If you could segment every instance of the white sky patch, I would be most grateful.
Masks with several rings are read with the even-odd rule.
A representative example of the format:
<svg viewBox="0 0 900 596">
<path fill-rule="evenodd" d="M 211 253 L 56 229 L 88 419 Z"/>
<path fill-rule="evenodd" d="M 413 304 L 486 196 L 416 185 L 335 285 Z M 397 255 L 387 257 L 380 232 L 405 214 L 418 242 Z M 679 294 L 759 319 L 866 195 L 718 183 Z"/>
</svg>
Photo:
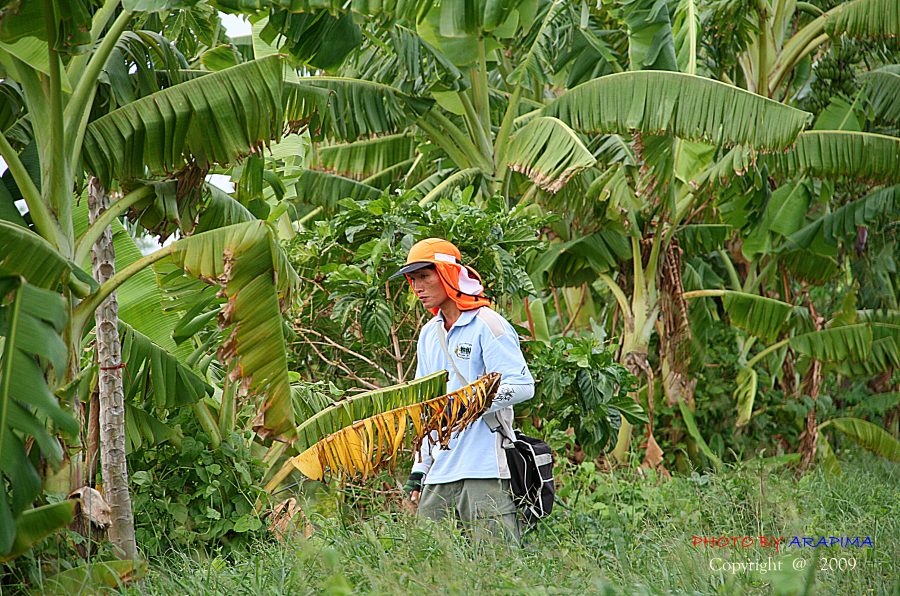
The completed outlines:
<svg viewBox="0 0 900 596">
<path fill-rule="evenodd" d="M 206 181 L 229 194 L 233 193 L 235 189 L 235 186 L 229 175 L 220 174 L 211 174 L 206 177 Z"/>
<path fill-rule="evenodd" d="M 237 37 L 250 35 L 252 31 L 252 24 L 243 16 L 228 14 L 220 12 L 219 14 L 222 24 L 225 28 L 228 35 L 233 38 Z"/>
</svg>

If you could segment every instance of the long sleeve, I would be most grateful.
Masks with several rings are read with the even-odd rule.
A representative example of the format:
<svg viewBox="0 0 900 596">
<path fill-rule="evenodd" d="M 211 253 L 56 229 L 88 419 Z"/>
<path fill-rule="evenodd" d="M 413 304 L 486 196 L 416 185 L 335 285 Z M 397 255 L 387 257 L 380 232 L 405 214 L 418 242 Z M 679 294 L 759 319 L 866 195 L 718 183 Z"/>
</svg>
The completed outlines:
<svg viewBox="0 0 900 596">
<path fill-rule="evenodd" d="M 488 411 L 493 412 L 526 401 L 534 396 L 534 382 L 521 350 L 518 338 L 510 325 L 505 333 L 495 336 L 484 345 L 484 358 L 485 370 L 489 372 L 499 372 L 501 376 L 501 383 L 493 402 Z"/>
<path fill-rule="evenodd" d="M 411 473 L 420 472 L 427 475 L 433 465 L 434 461 L 431 451 L 432 448 L 428 441 L 424 441 L 418 452 L 419 456 L 414 458 L 413 465 L 411 469 Z"/>
<path fill-rule="evenodd" d="M 501 383 L 493 402 L 487 412 L 495 412 L 503 408 L 515 405 L 530 399 L 534 396 L 535 390 L 534 384 L 509 384 Z"/>
</svg>

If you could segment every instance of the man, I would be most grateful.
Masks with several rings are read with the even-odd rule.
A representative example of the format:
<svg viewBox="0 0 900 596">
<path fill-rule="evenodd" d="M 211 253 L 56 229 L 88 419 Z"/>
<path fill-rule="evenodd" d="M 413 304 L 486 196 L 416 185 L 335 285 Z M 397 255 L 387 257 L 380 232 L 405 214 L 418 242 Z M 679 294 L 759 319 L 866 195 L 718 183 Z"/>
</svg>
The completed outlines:
<svg viewBox="0 0 900 596">
<path fill-rule="evenodd" d="M 417 378 L 443 369 L 449 372 L 448 390 L 454 391 L 490 372 L 501 373 L 501 383 L 490 409 L 482 418 L 451 439 L 448 450 L 423 444 L 405 487 L 413 502 L 418 502 L 417 516 L 437 520 L 451 515 L 470 528 L 476 539 L 486 535 L 501 536 L 517 544 L 520 534 L 516 512 L 509 488 L 509 471 L 501 444 L 501 433 L 491 430 L 498 427 L 498 417 L 512 422 L 512 405 L 530 399 L 534 393 L 534 381 L 522 354 L 516 332 L 503 317 L 491 309 L 479 276 L 472 268 L 462 265 L 460 252 L 451 242 L 431 237 L 416 244 L 410 250 L 406 265 L 391 277 L 405 275 L 421 303 L 435 315 L 420 331 L 417 347 Z"/>
</svg>

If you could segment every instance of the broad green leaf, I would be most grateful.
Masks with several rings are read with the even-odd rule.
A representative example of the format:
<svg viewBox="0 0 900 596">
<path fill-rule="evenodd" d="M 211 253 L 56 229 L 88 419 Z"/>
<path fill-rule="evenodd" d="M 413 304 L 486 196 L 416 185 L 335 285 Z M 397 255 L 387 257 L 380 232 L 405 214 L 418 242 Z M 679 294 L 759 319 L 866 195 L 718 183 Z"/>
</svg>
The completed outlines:
<svg viewBox="0 0 900 596">
<path fill-rule="evenodd" d="M 143 561 L 123 560 L 110 560 L 82 564 L 76 567 L 42 578 L 41 592 L 45 593 L 74 594 L 83 592 L 88 585 L 93 591 L 101 591 L 101 587 L 116 590 L 128 583 L 140 579 L 146 575 L 148 567 L 147 563 Z"/>
<path fill-rule="evenodd" d="M 761 156 L 761 161 L 770 165 L 780 174 L 789 177 L 804 175 L 829 179 L 849 178 L 874 183 L 900 183 L 900 138 L 865 132 L 811 131 L 798 134 L 795 143 L 787 152 Z"/>
<path fill-rule="evenodd" d="M 826 422 L 849 437 L 862 447 L 881 457 L 894 461 L 900 461 L 900 442 L 882 428 L 870 422 L 856 418 L 845 417 L 832 419 Z"/>
<path fill-rule="evenodd" d="M 608 75 L 580 85 L 564 93 L 544 109 L 544 115 L 555 116 L 577 131 L 595 133 L 627 133 L 634 130 L 655 134 L 668 133 L 680 138 L 726 145 L 742 144 L 759 149 L 781 149 L 791 145 L 800 130 L 811 120 L 812 115 L 729 85 L 700 77 L 672 72 L 640 71 Z"/>
<path fill-rule="evenodd" d="M 459 188 L 463 188 L 471 184 L 482 174 L 481 170 L 474 168 L 467 169 L 458 171 L 447 177 L 428 192 L 420 201 L 420 205 L 424 205 L 430 202 L 449 195 L 452 191 Z M 413 190 L 420 190 L 422 185 L 417 185 Z"/>
<path fill-rule="evenodd" d="M 869 358 L 872 346 L 873 332 L 870 324 L 855 324 L 820 330 L 791 337 L 788 342 L 793 349 L 810 357 L 830 363 L 838 363 L 848 360 L 856 362 L 863 362 Z"/>
<path fill-rule="evenodd" d="M 171 411 L 194 403 L 205 396 L 213 394 L 213 390 L 200 375 L 185 363 L 187 356 L 177 357 L 125 322 L 120 322 L 119 327 L 122 361 L 126 363 L 128 372 L 124 387 L 126 400 L 137 405 L 151 404 L 160 411 Z M 181 348 L 188 348 L 187 344 L 183 344 Z M 168 318 L 174 318 L 169 313 Z"/>
<path fill-rule="evenodd" d="M 21 277 L 0 277 L 0 330 L 3 340 L 0 355 L 0 494 L 0 561 L 13 558 L 28 549 L 34 541 L 43 539 L 42 524 L 47 519 L 43 513 L 28 515 L 41 490 L 41 479 L 37 467 L 41 458 L 56 467 L 62 462 L 63 454 L 56 432 L 78 433 L 76 420 L 60 407 L 58 398 L 51 391 L 64 379 L 67 351 L 62 335 L 67 316 L 65 301 L 56 292 L 32 286 L 24 282 Z M 33 441 L 27 453 L 24 445 Z"/>
<path fill-rule="evenodd" d="M 312 170 L 307 170 L 302 173 L 289 191 L 286 198 L 292 205 L 292 218 L 297 219 L 301 216 L 304 207 L 313 206 L 322 207 L 328 210 L 335 210 L 339 201 L 346 198 L 357 200 L 375 199 L 381 195 L 381 191 L 373 187 L 351 179 Z"/>
<path fill-rule="evenodd" d="M 798 279 L 814 285 L 821 285 L 834 278 L 839 272 L 838 264 L 834 256 L 802 249 L 798 250 L 789 250 L 781 253 L 779 259 L 792 274 Z"/>
<path fill-rule="evenodd" d="M 818 446 L 823 467 L 829 473 L 835 475 L 840 475 L 842 472 L 840 465 L 827 438 L 824 434 L 819 434 L 818 439 Z"/>
<path fill-rule="evenodd" d="M 604 230 L 567 242 L 551 243 L 546 251 L 538 257 L 528 270 L 537 284 L 545 275 L 549 284 L 556 287 L 575 286 L 585 282 L 592 282 L 599 273 L 603 273 L 615 268 L 619 261 L 627 259 L 632 253 L 628 237 L 624 235 L 623 231 L 612 226 L 606 226 Z"/>
<path fill-rule="evenodd" d="M 900 94 L 900 65 L 888 65 L 861 75 L 867 99 L 877 117 L 894 124 L 900 123 L 900 101 L 896 101 Z"/>
<path fill-rule="evenodd" d="M 252 221 L 209 231 L 183 238 L 169 247 L 176 264 L 192 275 L 219 285 L 227 301 L 222 311 L 221 322 L 232 330 L 219 350 L 219 358 L 226 365 L 234 361 L 234 377 L 242 379 L 242 387 L 262 397 L 254 427 L 263 439 L 293 430 L 294 423 L 288 374 L 282 309 L 291 305 L 299 282 L 297 276 L 277 242 L 275 234 L 264 221 Z"/>
<path fill-rule="evenodd" d="M 689 74 L 697 74 L 697 63 L 700 35 L 701 19 L 696 0 L 679 0 L 672 19 L 672 31 L 678 68 L 682 72 Z"/>
<path fill-rule="evenodd" d="M 551 193 L 556 193 L 576 174 L 594 165 L 597 161 L 575 132 L 557 118 L 541 117 L 532 120 L 516 132 L 506 155 L 507 166 L 514 171 L 524 174 L 541 189 Z"/>
<path fill-rule="evenodd" d="M 508 78 L 509 85 L 526 85 L 525 75 L 528 75 L 529 80 L 541 84 L 550 83 L 549 78 L 554 69 L 552 51 L 552 46 L 563 20 L 567 15 L 564 2 L 553 2 L 549 4 L 540 26 L 536 31 L 526 53 L 521 57 L 513 71 Z"/>
<path fill-rule="evenodd" d="M 395 164 L 406 161 L 413 155 L 413 138 L 407 134 L 396 134 L 347 143 L 326 145 L 317 148 L 317 164 L 312 167 L 347 178 L 361 180 L 382 171 Z"/>
<path fill-rule="evenodd" d="M 227 165 L 240 158 L 260 151 L 264 145 L 281 137 L 284 109 L 282 104 L 283 64 L 280 56 L 270 56 L 178 84 L 126 105 L 94 121 L 88 126 L 84 143 L 84 156 L 87 167 L 109 188 L 112 181 L 144 177 L 149 173 L 163 176 L 194 161 L 203 169 L 214 163 Z"/>
<path fill-rule="evenodd" d="M 679 228 L 676 234 L 677 239 L 680 246 L 690 253 L 707 253 L 723 247 L 733 227 L 726 224 L 689 224 Z"/>
<path fill-rule="evenodd" d="M 280 49 L 294 57 L 298 62 L 316 69 L 330 70 L 339 66 L 349 54 L 358 48 L 363 40 L 361 30 L 350 13 L 334 16 L 323 10 L 318 10 L 311 12 L 290 12 L 286 10 L 278 10 L 270 12 L 266 26 L 260 32 L 261 41 L 271 44 L 278 42 L 282 43 Z"/>
<path fill-rule="evenodd" d="M 788 236 L 802 227 L 808 210 L 811 197 L 806 185 L 802 182 L 785 184 L 774 191 L 768 201 L 760 221 L 751 231 L 742 244 L 741 250 L 747 258 L 754 259 L 760 254 L 764 255 L 771 253 L 774 235 Z"/>
<path fill-rule="evenodd" d="M 793 309 L 792 305 L 775 299 L 748 293 L 725 290 L 723 294 L 723 304 L 732 322 L 738 327 L 768 342 L 774 341 L 777 337 Z"/>
<path fill-rule="evenodd" d="M 823 239 L 828 245 L 835 245 L 839 239 L 846 239 L 857 234 L 857 226 L 867 226 L 887 218 L 900 207 L 900 184 L 876 190 L 863 198 L 848 203 L 806 225 L 789 236 L 789 240 L 793 246 L 808 248 Z"/>
<path fill-rule="evenodd" d="M 18 225 L 5 220 L 0 220 L 0 273 L 7 275 L 11 274 L 20 275 L 33 285 L 45 288 L 55 288 L 71 270 L 70 264 L 50 243 L 27 228 Z"/>
<path fill-rule="evenodd" d="M 855 111 L 854 105 L 836 95 L 831 98 L 829 105 L 819 114 L 814 123 L 813 130 L 850 131 L 860 132 L 862 129 L 859 119 Z"/>
<path fill-rule="evenodd" d="M 442 2 L 435 10 L 439 10 L 440 34 L 445 37 L 461 37 L 470 38 L 470 44 L 473 36 L 492 31 L 502 26 L 508 19 L 513 18 L 515 10 L 524 0 L 458 0 L 454 2 Z"/>
<path fill-rule="evenodd" d="M 631 70 L 678 71 L 678 66 L 676 59 L 674 42 L 668 9 L 668 3 L 664 0 L 623 0 L 621 3 L 623 16 L 629 31 L 629 57 Z"/>
<path fill-rule="evenodd" d="M 66 500 L 61 502 L 46 505 L 24 511 L 15 521 L 15 540 L 11 547 L 4 552 L 0 553 L 0 562 L 5 562 L 16 558 L 26 552 L 38 543 L 70 522 L 74 514 L 75 500 Z"/>
<path fill-rule="evenodd" d="M 199 59 L 201 63 L 207 69 L 214 72 L 219 71 L 235 66 L 241 62 L 239 54 L 233 45 L 228 44 L 224 44 L 208 50 L 200 55 Z"/>
<path fill-rule="evenodd" d="M 364 136 L 394 134 L 404 131 L 433 106 L 434 100 L 406 94 L 391 86 L 374 82 L 347 78 L 318 76 L 301 78 L 285 84 L 285 118 L 293 130 L 307 129 L 314 140 L 325 138 L 347 141 L 354 141 Z"/>
<path fill-rule="evenodd" d="M 825 26 L 830 37 L 837 37 L 843 34 L 849 38 L 864 39 L 896 39 L 900 26 L 900 4 L 893 0 L 855 0 L 842 4 L 837 10 L 829 11 Z"/>
</svg>

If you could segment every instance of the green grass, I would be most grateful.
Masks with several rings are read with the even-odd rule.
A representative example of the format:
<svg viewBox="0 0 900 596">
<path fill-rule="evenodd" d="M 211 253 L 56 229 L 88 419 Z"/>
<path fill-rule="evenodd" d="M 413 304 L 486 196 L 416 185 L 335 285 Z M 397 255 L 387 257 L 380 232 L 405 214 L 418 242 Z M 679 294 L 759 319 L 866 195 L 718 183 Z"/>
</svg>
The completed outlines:
<svg viewBox="0 0 900 596">
<path fill-rule="evenodd" d="M 174 552 L 152 561 L 145 581 L 128 589 L 133 594 L 229 594 L 375 593 L 462 594 L 477 593 L 754 594 L 900 594 L 900 465 L 862 456 L 844 466 L 844 476 L 832 478 L 818 471 L 798 480 L 788 471 L 751 465 L 719 475 L 680 477 L 667 482 L 637 477 L 632 470 L 600 475 L 588 465 L 566 471 L 561 492 L 570 508 L 557 508 L 550 519 L 527 537 L 524 549 L 511 549 L 495 544 L 471 544 L 451 525 L 420 524 L 398 512 L 384 512 L 363 520 L 355 516 L 310 516 L 317 529 L 311 538 L 295 537 L 285 545 L 273 540 L 259 542 L 247 549 L 225 555 Z M 876 549 L 822 548 L 775 554 L 768 548 L 704 549 L 692 546 L 692 535 L 719 536 L 872 536 Z M 724 561 L 765 560 L 769 557 L 782 562 L 782 571 L 732 573 L 710 570 L 710 561 L 718 556 Z M 821 557 L 855 557 L 856 570 L 818 572 Z M 792 569 L 794 558 L 807 559 L 812 566 L 802 572 Z"/>
</svg>

